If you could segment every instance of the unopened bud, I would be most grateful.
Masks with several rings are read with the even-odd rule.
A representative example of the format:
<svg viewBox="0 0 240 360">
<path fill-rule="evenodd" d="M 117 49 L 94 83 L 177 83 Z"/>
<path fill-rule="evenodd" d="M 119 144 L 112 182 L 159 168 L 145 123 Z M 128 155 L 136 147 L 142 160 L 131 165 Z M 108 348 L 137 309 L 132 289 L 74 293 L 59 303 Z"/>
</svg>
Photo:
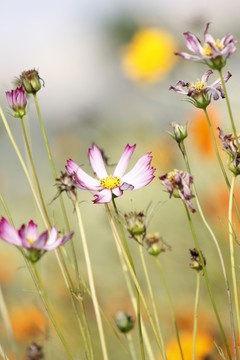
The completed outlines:
<svg viewBox="0 0 240 360">
<path fill-rule="evenodd" d="M 177 123 L 172 123 L 173 133 L 169 132 L 168 133 L 177 143 L 181 143 L 188 135 L 187 124 L 184 126 L 181 125 Z"/>
<path fill-rule="evenodd" d="M 134 322 L 130 314 L 129 314 L 125 312 L 118 312 L 116 315 L 116 323 L 118 328 L 122 333 L 126 333 L 133 329 L 134 325 Z"/>
<path fill-rule="evenodd" d="M 41 79 L 40 79 L 38 71 L 34 69 L 26 71 L 25 71 L 20 75 L 20 79 L 21 83 L 25 89 L 25 91 L 29 94 L 36 94 L 41 88 Z"/>
<path fill-rule="evenodd" d="M 190 268 L 195 269 L 193 270 L 201 271 L 203 268 L 200 256 L 198 251 L 195 247 L 194 249 L 189 249 L 190 253 L 190 262 L 189 264 Z M 202 259 L 203 257 L 204 267 L 206 264 L 206 260 L 201 251 Z"/>
</svg>

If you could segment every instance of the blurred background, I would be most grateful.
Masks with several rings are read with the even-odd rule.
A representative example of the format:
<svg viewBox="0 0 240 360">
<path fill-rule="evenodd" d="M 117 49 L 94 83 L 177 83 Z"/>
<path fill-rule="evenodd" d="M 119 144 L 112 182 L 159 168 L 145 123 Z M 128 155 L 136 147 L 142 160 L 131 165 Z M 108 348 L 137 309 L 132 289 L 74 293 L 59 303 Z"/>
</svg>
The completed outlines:
<svg viewBox="0 0 240 360">
<path fill-rule="evenodd" d="M 233 0 L 220 4 L 218 0 L 196 2 L 185 0 L 159 1 L 151 0 L 45 1 L 37 3 L 13 0 L 1 3 L 0 101 L 21 151 L 26 156 L 19 120 L 12 117 L 5 98 L 5 91 L 14 88 L 14 80 L 24 71 L 36 68 L 45 84 L 37 95 L 57 171 L 64 170 L 67 158 L 71 158 L 92 175 L 87 156 L 89 147 L 94 143 L 103 149 L 111 164 L 116 164 L 126 144 L 137 144 L 130 167 L 146 152 L 151 151 L 156 172 L 156 179 L 145 189 L 124 194 L 117 202 L 121 214 L 132 210 L 145 211 L 151 202 L 154 209 L 149 231 L 158 231 L 172 249 L 160 257 L 172 294 L 181 335 L 187 345 L 192 332 L 192 325 L 196 274 L 189 269 L 189 251 L 194 245 L 184 212 L 177 199 L 169 200 L 157 177 L 175 168 L 184 169 L 184 164 L 176 144 L 166 132 L 174 121 L 189 125 L 189 136 L 186 142 L 195 181 L 203 208 L 216 233 L 228 264 L 227 217 L 228 193 L 216 160 L 207 124 L 201 110 L 197 110 L 185 101 L 183 96 L 167 90 L 179 80 L 196 82 L 206 70 L 205 65 L 188 62 L 174 56 L 175 51 L 186 51 L 183 32 L 189 30 L 201 39 L 207 22 L 211 22 L 210 33 L 217 39 L 229 32 L 238 40 L 240 36 L 239 21 L 239 4 Z M 61 344 L 51 329 L 24 263 L 18 252 L 5 244 L 0 244 L 0 279 L 3 295 L 7 304 L 21 358 L 25 358 L 26 349 L 34 340 L 43 347 L 46 359 L 65 359 Z M 121 310 L 133 313 L 104 206 L 92 206 L 92 194 L 85 192 L 79 193 L 99 299 L 102 307 L 113 325 L 116 312 Z M 27 182 L 3 125 L 0 123 L 0 189 L 9 207 L 17 228 L 32 219 L 39 223 L 40 230 L 44 230 Z M 83 359 L 83 348 L 79 340 L 78 328 L 72 313 L 71 304 L 53 254 L 47 254 L 39 264 L 43 278 L 60 322 L 78 359 Z M 28 100 L 29 111 L 26 118 L 35 163 L 51 219 L 64 232 L 64 225 L 58 202 L 50 203 L 57 191 L 51 171 L 33 99 Z M 206 257 L 211 282 L 227 336 L 229 332 L 226 296 L 218 258 L 213 244 L 197 213 L 194 220 L 203 251 Z M 205 284 L 202 278 L 200 306 L 198 348 L 206 348 L 206 352 L 199 352 L 198 359 L 219 359 L 213 341 L 221 345 L 218 329 Z M 155 262 L 149 255 L 147 261 L 156 297 L 164 338 L 168 347 L 169 359 L 179 359 L 167 304 L 167 300 Z M 239 111 L 238 91 L 239 63 L 239 50 L 229 60 L 224 72 L 228 70 L 233 74 L 227 85 L 236 124 Z M 225 102 L 221 100 L 208 107 L 214 129 L 220 125 L 226 132 L 231 130 Z M 71 227 L 74 231 L 82 277 L 87 279 L 85 265 L 72 202 L 65 196 Z M 110 359 L 119 360 L 128 358 L 110 328 L 105 325 Z M 91 300 L 83 295 L 91 329 L 96 338 L 95 350 L 97 359 L 101 359 Z M 136 243 L 128 240 L 142 286 L 147 292 Z M 2 320 L 0 321 L 0 340 L 10 359 L 14 359 Z M 137 328 L 132 333 L 139 352 Z M 210 84 L 218 77 L 214 73 L 209 80 Z M 186 359 L 191 359 L 191 352 L 186 350 Z M 159 350 L 153 345 L 157 360 Z M 5 216 L 3 208 L 0 213 Z"/>
</svg>

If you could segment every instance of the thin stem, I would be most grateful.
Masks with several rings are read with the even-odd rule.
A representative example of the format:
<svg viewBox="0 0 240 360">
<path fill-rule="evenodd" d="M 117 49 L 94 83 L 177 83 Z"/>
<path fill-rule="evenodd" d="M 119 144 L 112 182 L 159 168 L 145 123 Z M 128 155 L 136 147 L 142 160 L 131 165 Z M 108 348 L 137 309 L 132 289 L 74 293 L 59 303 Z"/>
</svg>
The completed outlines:
<svg viewBox="0 0 240 360">
<path fill-rule="evenodd" d="M 11 216 L 10 212 L 6 203 L 1 193 L 0 194 L 0 202 L 1 202 L 6 214 L 9 221 L 13 224 L 13 220 Z"/>
<path fill-rule="evenodd" d="M 117 216 L 118 222 L 125 248 L 129 261 L 136 276 L 136 273 L 133 261 L 127 241 L 125 235 L 124 231 L 119 214 L 114 198 L 113 197 L 112 201 L 115 212 Z M 145 359 L 144 347 L 142 331 L 141 322 L 141 318 L 140 301 L 140 297 L 138 291 L 136 287 L 137 308 L 137 316 L 138 322 L 139 338 L 140 342 L 141 354 L 143 360 Z"/>
<path fill-rule="evenodd" d="M 215 301 L 212 290 L 210 284 L 207 272 L 202 253 L 200 249 L 199 243 L 194 229 L 190 214 L 188 208 L 184 202 L 183 203 L 187 216 L 190 227 L 197 250 L 199 254 L 200 259 L 203 270 L 204 276 L 208 290 L 212 304 L 215 314 L 220 330 L 229 358 L 230 359 L 232 359 L 232 357 L 227 340 L 222 324 L 220 318 Z"/>
<path fill-rule="evenodd" d="M 216 247 L 217 251 L 220 261 L 224 279 L 226 288 L 228 303 L 230 322 L 232 336 L 234 353 L 234 359 L 237 359 L 237 349 L 235 331 L 233 315 L 232 304 L 230 288 L 223 257 L 219 244 L 213 231 L 206 219 L 201 207 L 196 187 L 194 183 L 192 185 L 194 192 L 197 205 L 199 213 L 203 221 L 203 222 L 210 234 Z M 187 170 L 190 174 L 192 174 L 184 142 L 182 142 L 181 145 L 183 155 Z"/>
<path fill-rule="evenodd" d="M 126 338 L 128 342 L 129 350 L 131 359 L 133 360 L 137 360 L 137 358 L 133 342 L 132 336 L 130 332 L 127 332 L 126 334 Z"/>
<path fill-rule="evenodd" d="M 49 318 L 50 318 L 55 329 L 66 351 L 68 355 L 68 358 L 74 360 L 74 358 L 68 345 L 66 341 L 58 324 L 57 323 L 51 307 L 43 287 L 41 279 L 37 270 L 36 264 L 31 264 L 35 280 L 35 284 L 38 290 L 40 296 L 42 300 L 44 306 L 48 314 Z"/>
<path fill-rule="evenodd" d="M 213 143 L 215 151 L 220 167 L 226 183 L 229 190 L 230 190 L 230 183 L 228 179 L 227 174 L 225 170 L 224 166 L 219 153 L 216 141 L 211 123 L 206 109 L 204 109 L 204 111 L 209 127 Z M 234 204 L 237 214 L 239 220 L 240 222 L 240 212 L 235 197 L 234 198 Z"/>
<path fill-rule="evenodd" d="M 93 273 L 89 254 L 87 242 L 81 215 L 79 205 L 76 196 L 75 197 L 75 207 L 78 221 L 79 229 L 81 235 L 84 254 L 87 268 L 89 283 L 90 288 L 92 296 L 93 304 L 96 317 L 99 335 L 102 349 L 103 356 L 104 360 L 108 360 L 108 356 L 105 338 L 104 333 L 101 316 L 99 308 L 98 301 L 95 288 Z"/>
<path fill-rule="evenodd" d="M 29 143 L 24 124 L 23 117 L 21 117 L 21 123 L 24 136 L 25 143 L 27 150 L 30 162 L 34 177 L 37 187 L 41 203 L 44 214 L 49 226 L 51 226 L 51 223 L 49 218 L 48 215 L 42 193 L 39 182 L 38 177 L 36 171 L 35 165 L 34 164 L 32 155 Z"/>
<path fill-rule="evenodd" d="M 116 240 L 116 246 L 121 264 L 127 287 L 132 304 L 136 317 L 137 315 L 137 301 L 135 296 L 133 287 L 131 281 L 129 277 L 129 273 L 128 268 L 124 260 L 123 254 L 117 240 L 115 236 L 114 235 L 114 239 Z M 155 360 L 155 357 L 152 350 L 150 340 L 143 321 L 141 316 L 142 331 L 143 333 L 143 339 L 145 343 L 147 353 L 150 360 Z M 107 204 L 106 203 L 106 207 L 110 223 L 111 223 L 111 213 L 109 208 Z M 119 240 L 120 242 L 120 237 Z"/>
<path fill-rule="evenodd" d="M 16 344 L 14 338 L 11 321 L 9 315 L 5 300 L 3 294 L 1 286 L 0 287 L 0 311 L 2 316 L 3 322 L 5 326 L 8 336 L 12 349 L 15 355 L 16 359 L 19 359 L 19 356 Z"/>
<path fill-rule="evenodd" d="M 182 349 L 180 340 L 179 333 L 176 321 L 175 316 L 172 299 L 171 296 L 166 279 L 160 262 L 159 257 L 155 257 L 156 263 L 159 269 L 160 273 L 167 295 L 168 299 L 168 303 L 171 316 L 175 331 L 179 348 L 181 356 L 181 359 L 184 359 L 184 357 Z"/>
<path fill-rule="evenodd" d="M 231 124 L 232 129 L 234 136 L 235 139 L 238 147 L 238 151 L 240 152 L 240 145 L 239 143 L 237 134 L 235 124 L 234 122 L 232 113 L 230 104 L 229 99 L 227 92 L 225 83 L 223 77 L 221 68 L 219 71 L 219 75 L 221 80 L 221 82 L 225 97 L 228 111 Z"/>
<path fill-rule="evenodd" d="M 0 345 L 0 354 L 3 360 L 9 360 L 9 359 L 6 354 L 1 344 Z"/>
<path fill-rule="evenodd" d="M 50 148 L 46 133 L 41 114 L 38 102 L 37 95 L 38 94 L 34 94 L 34 99 L 41 128 L 44 139 L 45 144 L 52 170 L 53 176 L 55 181 L 57 177 L 56 169 L 54 163 L 50 149 Z M 80 287 L 80 277 L 76 253 L 74 245 L 72 238 L 70 241 L 73 257 L 74 265 L 76 276 L 77 286 L 79 290 Z M 64 219 L 67 231 L 68 232 L 70 232 L 70 227 L 66 210 L 62 196 L 60 193 L 59 198 L 59 199 Z"/>
<path fill-rule="evenodd" d="M 194 315 L 194 319 L 193 336 L 193 340 L 192 359 L 195 360 L 196 358 L 196 341 L 197 331 L 198 313 L 199 301 L 200 285 L 200 281 L 201 275 L 200 271 L 197 271 L 197 276 L 196 289 L 195 300 Z"/>
<path fill-rule="evenodd" d="M 114 219 L 108 206 L 108 204 L 106 207 L 110 223 L 113 233 L 115 239 L 119 247 L 124 258 L 126 264 L 136 288 L 137 288 L 144 307 L 146 312 L 155 337 L 159 348 L 161 351 L 161 343 L 154 323 L 149 309 L 139 283 L 130 263 L 125 249 L 120 238 Z"/>
<path fill-rule="evenodd" d="M 154 295 L 150 279 L 148 272 L 147 265 L 146 267 L 146 262 L 144 257 L 143 248 L 140 244 L 139 247 L 140 256 L 144 272 L 147 284 L 150 297 L 152 305 L 153 313 L 155 319 L 156 325 L 158 332 L 160 340 L 161 340 L 162 350 L 163 359 L 166 360 L 166 352 L 164 342 L 162 335 L 161 329 L 158 316 L 156 304 Z"/>
<path fill-rule="evenodd" d="M 237 287 L 236 270 L 234 250 L 234 244 L 233 239 L 234 233 L 233 229 L 232 212 L 232 206 L 234 189 L 236 180 L 236 176 L 234 174 L 232 181 L 229 199 L 228 223 L 229 229 L 229 239 L 230 249 L 231 267 L 232 275 L 233 287 L 235 306 L 235 308 L 237 320 L 238 334 L 240 339 L 240 317 L 239 310 L 238 291 Z"/>
</svg>

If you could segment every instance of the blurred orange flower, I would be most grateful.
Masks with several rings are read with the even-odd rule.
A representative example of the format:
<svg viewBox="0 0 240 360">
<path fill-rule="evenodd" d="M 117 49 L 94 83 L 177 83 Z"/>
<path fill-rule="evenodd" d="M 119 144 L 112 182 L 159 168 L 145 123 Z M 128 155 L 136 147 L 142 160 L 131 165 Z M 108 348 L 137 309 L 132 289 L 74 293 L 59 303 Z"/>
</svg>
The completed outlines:
<svg viewBox="0 0 240 360">
<path fill-rule="evenodd" d="M 47 322 L 44 316 L 37 308 L 32 305 L 22 308 L 19 307 L 12 310 L 10 315 L 14 336 L 17 341 L 28 341 L 28 342 L 37 336 L 43 333 L 46 333 L 47 329 Z"/>
<path fill-rule="evenodd" d="M 202 110 L 197 109 L 193 113 L 191 117 L 189 129 L 189 137 L 192 141 L 192 145 L 198 150 L 200 154 L 206 158 L 214 156 L 215 152 L 210 131 L 205 114 Z M 216 108 L 209 108 L 208 113 L 213 130 L 217 142 L 218 144 L 218 136 L 219 132 L 217 131 L 217 127 L 220 126 L 219 114 Z"/>
<path fill-rule="evenodd" d="M 170 137 L 161 137 L 156 140 L 152 139 L 151 141 L 152 159 L 152 166 L 154 166 L 160 173 L 165 172 L 174 167 L 173 163 L 174 164 L 178 158 L 179 153 L 176 144 L 171 141 Z"/>
<path fill-rule="evenodd" d="M 212 353 L 215 348 L 214 344 L 213 339 L 209 334 L 202 332 L 197 333 L 196 346 L 196 360 L 203 360 Z M 192 360 L 192 348 L 193 336 L 192 332 L 188 331 L 181 334 L 180 337 L 184 358 L 186 360 Z M 176 360 L 181 358 L 178 343 L 175 337 L 168 341 L 166 347 L 166 351 L 168 360 Z"/>
<path fill-rule="evenodd" d="M 149 83 L 152 83 L 163 80 L 167 74 L 171 71 L 177 60 L 177 57 L 173 54 L 176 49 L 176 42 L 172 35 L 163 29 L 155 28 L 142 28 L 136 32 L 130 44 L 127 45 L 124 52 L 122 61 L 125 74 L 130 78 L 136 81 L 141 81 Z"/>
</svg>

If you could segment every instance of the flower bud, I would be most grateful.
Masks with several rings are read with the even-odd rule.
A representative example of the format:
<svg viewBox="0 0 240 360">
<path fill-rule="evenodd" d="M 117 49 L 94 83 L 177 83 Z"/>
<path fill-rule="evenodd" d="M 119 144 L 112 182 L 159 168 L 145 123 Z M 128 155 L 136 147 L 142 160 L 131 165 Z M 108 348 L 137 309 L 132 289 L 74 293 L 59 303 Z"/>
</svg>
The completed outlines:
<svg viewBox="0 0 240 360">
<path fill-rule="evenodd" d="M 26 113 L 26 109 L 27 101 L 26 94 L 23 86 L 19 86 L 21 87 L 17 87 L 15 90 L 9 91 L 7 91 L 6 94 L 7 100 L 10 107 L 14 112 L 14 117 L 18 118 L 22 118 Z"/>
<path fill-rule="evenodd" d="M 195 248 L 193 249 L 189 249 L 190 253 L 190 262 L 189 264 L 190 268 L 199 271 L 201 271 L 203 268 L 199 253 L 197 249 Z M 202 253 L 201 251 L 201 253 L 204 263 L 204 267 L 206 264 L 206 260 Z"/>
<path fill-rule="evenodd" d="M 127 229 L 130 234 L 132 237 L 139 236 L 144 236 L 145 232 L 146 232 L 146 228 L 145 224 L 144 219 L 145 216 L 143 212 L 138 212 L 140 213 L 135 212 L 131 212 L 129 213 L 124 215 L 127 226 Z"/>
<path fill-rule="evenodd" d="M 157 256 L 161 253 L 171 249 L 171 247 L 165 243 L 159 233 L 160 232 L 154 232 L 156 233 L 148 234 L 146 235 L 145 240 L 146 245 L 146 249 L 149 255 L 156 256 Z"/>
<path fill-rule="evenodd" d="M 188 136 L 187 125 L 183 126 L 177 123 L 172 123 L 173 133 L 169 132 L 167 133 L 178 143 L 180 143 Z"/>
<path fill-rule="evenodd" d="M 130 314 L 121 311 L 116 314 L 116 323 L 118 328 L 122 333 L 126 333 L 133 329 L 134 325 L 134 322 Z"/>
<path fill-rule="evenodd" d="M 25 91 L 29 94 L 36 94 L 41 88 L 41 83 L 38 71 L 34 69 L 26 71 L 25 71 L 20 75 L 20 79 L 21 83 L 25 89 Z"/>
</svg>

